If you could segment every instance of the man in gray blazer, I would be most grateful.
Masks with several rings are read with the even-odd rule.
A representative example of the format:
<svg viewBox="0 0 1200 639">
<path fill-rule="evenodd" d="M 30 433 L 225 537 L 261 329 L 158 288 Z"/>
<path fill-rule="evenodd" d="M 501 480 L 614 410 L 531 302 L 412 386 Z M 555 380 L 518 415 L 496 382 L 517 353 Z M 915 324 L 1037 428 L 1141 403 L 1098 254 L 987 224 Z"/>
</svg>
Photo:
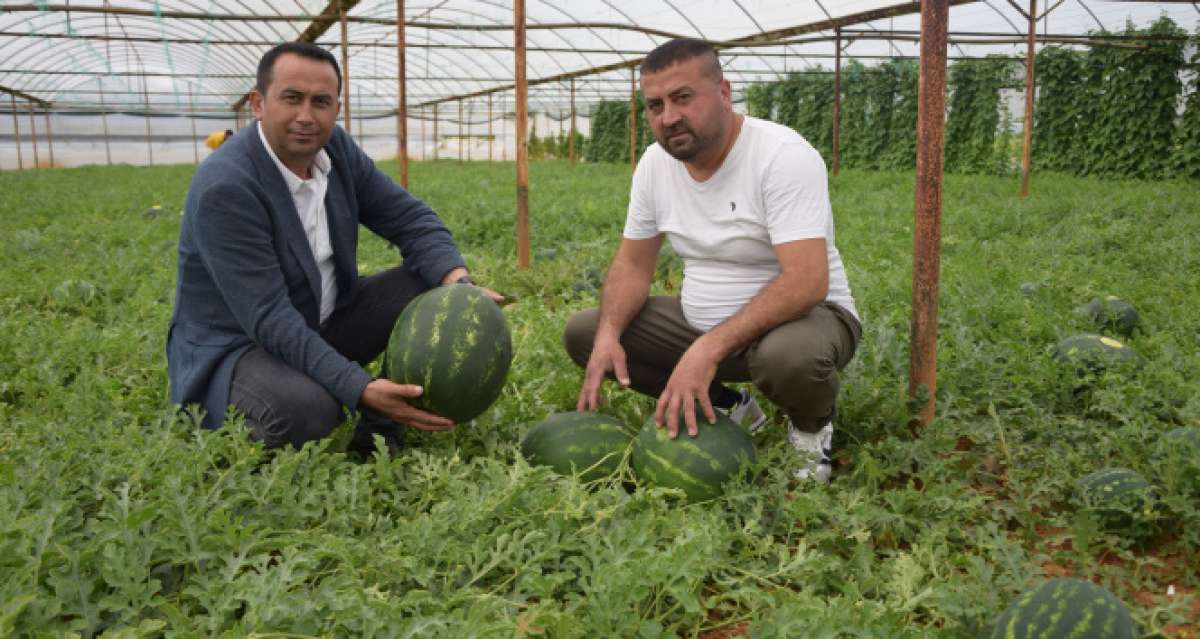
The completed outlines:
<svg viewBox="0 0 1200 639">
<path fill-rule="evenodd" d="M 384 350 L 395 319 L 412 297 L 434 286 L 470 281 L 465 263 L 442 220 L 431 209 L 385 176 L 345 132 L 337 127 L 341 76 L 335 57 L 312 44 L 290 42 L 275 47 L 262 57 L 251 101 L 258 122 L 227 141 L 199 167 L 188 190 L 180 234 L 176 301 L 168 332 L 167 353 L 172 402 L 199 405 L 205 409 L 204 426 L 219 428 L 230 405 L 243 415 L 252 436 L 270 447 L 302 443 L 327 436 L 342 418 L 342 407 L 360 410 L 367 417 L 355 439 L 361 447 L 369 446 L 371 432 L 364 423 L 394 438 L 395 422 L 426 430 L 452 429 L 452 421 L 417 409 L 406 401 L 420 394 L 421 388 L 373 378 L 362 368 Z M 358 276 L 356 254 L 359 223 L 399 248 L 404 264 L 367 278 Z M 504 298 L 487 290 L 498 303 Z"/>
</svg>

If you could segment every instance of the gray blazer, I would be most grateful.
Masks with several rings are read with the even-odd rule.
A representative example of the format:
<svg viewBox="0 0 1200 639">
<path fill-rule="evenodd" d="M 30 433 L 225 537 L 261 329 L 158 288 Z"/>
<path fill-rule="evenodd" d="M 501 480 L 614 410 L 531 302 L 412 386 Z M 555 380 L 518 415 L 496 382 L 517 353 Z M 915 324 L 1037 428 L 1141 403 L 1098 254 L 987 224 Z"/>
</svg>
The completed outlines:
<svg viewBox="0 0 1200 639">
<path fill-rule="evenodd" d="M 172 402 L 180 404 L 200 403 L 206 411 L 204 426 L 215 429 L 223 423 L 234 368 L 240 356 L 257 344 L 322 385 L 342 404 L 354 409 L 371 375 L 333 349 L 319 334 L 320 274 L 289 190 L 254 127 L 248 127 L 224 143 L 196 170 L 186 197 L 178 247 L 178 268 L 175 304 L 168 330 L 166 347 Z M 451 270 L 465 264 L 444 223 L 426 204 L 410 195 L 383 173 L 339 127 L 325 147 L 332 165 L 325 202 L 339 294 L 337 308 L 347 304 L 358 276 L 356 253 L 359 223 L 398 247 L 407 267 L 432 287 Z"/>
</svg>

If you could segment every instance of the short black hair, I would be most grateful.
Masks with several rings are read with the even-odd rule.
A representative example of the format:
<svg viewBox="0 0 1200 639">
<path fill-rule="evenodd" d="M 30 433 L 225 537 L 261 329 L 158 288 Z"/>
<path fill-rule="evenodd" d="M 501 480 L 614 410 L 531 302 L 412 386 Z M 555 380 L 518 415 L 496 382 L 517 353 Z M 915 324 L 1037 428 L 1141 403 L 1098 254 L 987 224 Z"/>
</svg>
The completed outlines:
<svg viewBox="0 0 1200 639">
<path fill-rule="evenodd" d="M 648 54 L 639 67 L 639 72 L 643 74 L 659 72 L 675 64 L 702 56 L 708 58 L 710 63 L 706 65 L 705 74 L 718 82 L 724 78 L 716 50 L 707 41 L 691 38 L 677 38 L 669 41 L 657 47 Z"/>
<path fill-rule="evenodd" d="M 340 96 L 342 79 L 341 71 L 336 58 L 332 53 L 314 44 L 305 42 L 285 42 L 275 46 L 266 52 L 260 60 L 257 71 L 257 76 L 255 88 L 259 93 L 265 95 L 272 79 L 274 65 L 278 57 L 284 54 L 292 54 L 318 61 L 324 61 L 333 66 L 338 80 L 338 92 Z"/>
</svg>

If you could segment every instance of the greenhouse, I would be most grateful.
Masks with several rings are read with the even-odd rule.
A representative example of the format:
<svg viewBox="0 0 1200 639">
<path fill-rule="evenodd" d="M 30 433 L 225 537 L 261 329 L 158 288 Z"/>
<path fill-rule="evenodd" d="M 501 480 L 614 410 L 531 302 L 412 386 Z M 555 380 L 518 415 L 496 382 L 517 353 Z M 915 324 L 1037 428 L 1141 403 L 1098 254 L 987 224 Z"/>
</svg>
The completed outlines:
<svg viewBox="0 0 1200 639">
<path fill-rule="evenodd" d="M 0 369 L 0 637 L 979 637 L 1200 638 L 1200 249 L 1200 2 L 1123 0 L 814 0 L 316 1 L 0 0 Z M 285 98 L 262 90 L 279 76 L 332 94 L 321 135 L 279 125 Z"/>
</svg>

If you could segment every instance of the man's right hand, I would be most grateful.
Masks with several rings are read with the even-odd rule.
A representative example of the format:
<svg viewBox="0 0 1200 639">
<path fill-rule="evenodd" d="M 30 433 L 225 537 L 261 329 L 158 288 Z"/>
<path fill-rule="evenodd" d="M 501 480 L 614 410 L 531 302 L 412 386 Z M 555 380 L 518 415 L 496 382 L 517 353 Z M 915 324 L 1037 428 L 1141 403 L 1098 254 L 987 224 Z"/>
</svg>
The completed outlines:
<svg viewBox="0 0 1200 639">
<path fill-rule="evenodd" d="M 360 398 L 360 404 L 372 409 L 381 415 L 394 421 L 425 431 L 446 431 L 454 428 L 454 422 L 446 418 L 420 410 L 408 403 L 407 399 L 418 397 L 424 392 L 420 386 L 408 384 L 399 384 L 386 379 L 377 379 L 367 384 Z"/>
<path fill-rule="evenodd" d="M 604 337 L 597 335 L 586 369 L 585 379 L 577 403 L 577 411 L 591 411 L 599 408 L 599 389 L 607 373 L 612 372 L 622 386 L 628 387 L 630 383 L 626 362 L 626 354 L 617 337 Z"/>
</svg>

